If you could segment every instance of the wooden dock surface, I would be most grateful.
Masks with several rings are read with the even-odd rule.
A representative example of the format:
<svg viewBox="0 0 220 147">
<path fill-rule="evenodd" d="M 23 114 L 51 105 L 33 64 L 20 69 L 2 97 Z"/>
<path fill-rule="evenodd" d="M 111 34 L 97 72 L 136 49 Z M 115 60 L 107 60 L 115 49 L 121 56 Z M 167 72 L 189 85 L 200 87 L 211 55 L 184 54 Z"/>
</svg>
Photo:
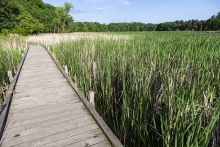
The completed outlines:
<svg viewBox="0 0 220 147">
<path fill-rule="evenodd" d="M 96 112 L 85 106 L 85 97 L 82 102 L 80 96 L 72 86 L 61 70 L 59 68 L 49 54 L 42 46 L 36 45 L 32 45 L 30 46 L 20 73 L 11 102 L 8 115 L 7 116 L 7 120 L 3 134 L 1 138 L 1 147 L 7 147 L 14 146 L 18 147 L 45 146 L 43 147 L 52 146 L 59 146 L 86 147 L 90 146 L 95 147 L 99 147 L 122 146 L 110 130 L 109 136 L 108 134 L 109 129 L 105 123 L 102 127 L 103 121 L 100 122 L 100 116 L 94 116 Z"/>
</svg>

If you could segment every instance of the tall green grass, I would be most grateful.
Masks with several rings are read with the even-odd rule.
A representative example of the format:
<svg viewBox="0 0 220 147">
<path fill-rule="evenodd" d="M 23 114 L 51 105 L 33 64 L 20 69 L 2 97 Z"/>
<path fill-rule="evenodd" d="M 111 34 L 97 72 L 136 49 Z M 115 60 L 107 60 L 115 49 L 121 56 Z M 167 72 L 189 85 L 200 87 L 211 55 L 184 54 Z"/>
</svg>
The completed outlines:
<svg viewBox="0 0 220 147">
<path fill-rule="evenodd" d="M 22 49 L 17 45 L 20 44 L 23 42 L 24 45 L 24 41 L 21 39 L 17 38 L 17 39 L 13 37 L 13 40 L 12 38 L 0 36 L 0 106 L 4 100 L 9 84 L 10 84 L 9 81 L 7 73 L 10 69 L 14 75 L 15 73 L 18 65 L 22 58 L 23 49 Z"/>
<path fill-rule="evenodd" d="M 220 35 L 213 35 L 189 33 L 160 33 L 152 32 L 148 33 L 143 33 L 131 34 L 130 39 L 113 37 L 92 39 L 86 38 L 73 41 L 64 42 L 50 47 L 61 65 L 68 65 L 70 75 L 73 80 L 87 97 L 90 90 L 95 91 L 96 103 L 96 109 L 116 135 L 125 146 L 144 147 L 160 146 L 171 147 L 194 147 L 219 146 L 216 142 L 216 132 L 218 132 L 219 109 L 220 87 Z"/>
</svg>

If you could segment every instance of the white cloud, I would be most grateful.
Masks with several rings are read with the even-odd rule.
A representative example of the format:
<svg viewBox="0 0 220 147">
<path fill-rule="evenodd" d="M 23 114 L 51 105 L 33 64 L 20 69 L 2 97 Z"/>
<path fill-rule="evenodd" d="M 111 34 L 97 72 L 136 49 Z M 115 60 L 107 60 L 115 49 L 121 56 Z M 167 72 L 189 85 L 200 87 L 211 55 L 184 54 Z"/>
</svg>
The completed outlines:
<svg viewBox="0 0 220 147">
<path fill-rule="evenodd" d="M 109 6 L 106 6 L 103 8 L 100 7 L 95 9 L 98 11 L 104 11 L 108 9 L 115 9 L 117 7 Z"/>
<path fill-rule="evenodd" d="M 124 0 L 120 2 L 122 5 L 130 5 L 132 4 L 128 1 Z"/>
<path fill-rule="evenodd" d="M 166 9 L 168 9 L 168 7 L 164 5 L 162 6 Z"/>
<path fill-rule="evenodd" d="M 97 11 L 105 11 L 105 9 L 103 8 L 96 8 Z"/>
<path fill-rule="evenodd" d="M 115 9 L 117 7 L 110 6 L 106 6 L 104 7 L 110 9 L 111 8 Z"/>
</svg>

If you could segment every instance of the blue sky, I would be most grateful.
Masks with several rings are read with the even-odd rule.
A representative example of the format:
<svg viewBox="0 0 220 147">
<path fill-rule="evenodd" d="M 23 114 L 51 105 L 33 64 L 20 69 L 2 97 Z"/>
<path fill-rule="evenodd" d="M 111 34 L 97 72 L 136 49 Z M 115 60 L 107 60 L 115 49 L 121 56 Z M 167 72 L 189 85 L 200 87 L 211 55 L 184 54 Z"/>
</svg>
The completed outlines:
<svg viewBox="0 0 220 147">
<path fill-rule="evenodd" d="M 154 23 L 158 23 L 170 21 L 181 20 L 197 19 L 202 20 L 206 20 L 212 16 L 217 14 L 220 10 L 220 0 L 43 0 L 43 2 L 48 3 L 54 6 L 63 6 L 64 2 L 68 2 L 73 4 L 74 8 L 70 14 L 75 21 L 81 21 L 105 23 L 107 24 L 113 22 L 133 22 Z"/>
</svg>

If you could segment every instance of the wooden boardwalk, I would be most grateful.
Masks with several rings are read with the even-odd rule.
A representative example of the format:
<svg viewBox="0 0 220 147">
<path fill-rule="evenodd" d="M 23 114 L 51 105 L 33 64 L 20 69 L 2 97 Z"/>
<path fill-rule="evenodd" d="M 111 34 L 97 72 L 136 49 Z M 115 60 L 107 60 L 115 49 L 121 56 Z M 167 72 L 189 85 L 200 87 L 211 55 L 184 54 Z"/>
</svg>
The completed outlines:
<svg viewBox="0 0 220 147">
<path fill-rule="evenodd" d="M 7 147 L 14 146 L 18 147 L 45 146 L 43 147 L 52 146 L 59 146 L 86 147 L 90 146 L 95 147 L 123 146 L 121 144 L 94 109 L 87 101 L 80 91 L 76 87 L 72 81 L 68 77 L 47 51 L 42 46 L 36 45 L 31 45 L 23 60 L 23 65 L 18 75 L 14 77 L 18 79 L 14 83 L 14 89 L 11 88 L 12 98 L 5 103 L 5 106 L 2 111 L 1 118 L 2 123 L 4 124 L 2 128 L 1 147 Z M 6 108 L 10 111 L 7 113 Z M 5 123 L 2 122 L 4 117 Z"/>
</svg>

